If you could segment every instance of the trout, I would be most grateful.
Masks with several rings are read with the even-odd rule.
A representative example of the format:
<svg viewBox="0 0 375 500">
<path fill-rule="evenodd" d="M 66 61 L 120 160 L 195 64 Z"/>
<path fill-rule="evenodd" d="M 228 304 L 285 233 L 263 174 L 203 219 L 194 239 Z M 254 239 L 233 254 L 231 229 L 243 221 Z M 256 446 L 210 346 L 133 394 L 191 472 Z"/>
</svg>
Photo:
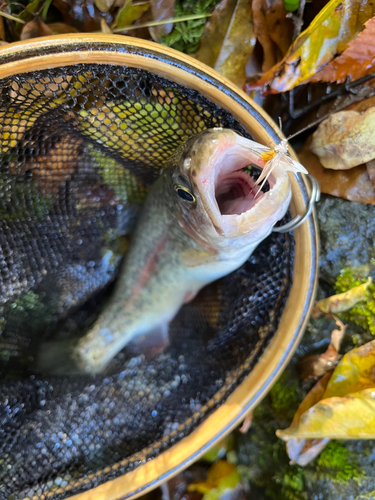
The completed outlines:
<svg viewBox="0 0 375 500">
<path fill-rule="evenodd" d="M 105 309 L 89 332 L 81 338 L 74 348 L 73 358 L 77 366 L 86 373 L 94 374 L 103 370 L 117 353 L 136 337 L 167 331 L 168 325 L 183 304 L 189 301 L 206 285 L 236 270 L 247 260 L 259 243 L 269 235 L 274 225 L 286 214 L 291 198 L 291 185 L 286 170 L 306 172 L 302 166 L 289 157 L 287 162 L 282 156 L 268 176 L 267 182 L 262 189 L 257 185 L 255 172 L 260 173 L 267 162 L 263 159 L 273 150 L 247 139 L 228 129 L 215 128 L 207 130 L 189 139 L 178 147 L 158 179 L 149 191 L 134 233 L 114 291 Z M 250 165 L 257 165 L 249 172 L 244 168 Z"/>
</svg>

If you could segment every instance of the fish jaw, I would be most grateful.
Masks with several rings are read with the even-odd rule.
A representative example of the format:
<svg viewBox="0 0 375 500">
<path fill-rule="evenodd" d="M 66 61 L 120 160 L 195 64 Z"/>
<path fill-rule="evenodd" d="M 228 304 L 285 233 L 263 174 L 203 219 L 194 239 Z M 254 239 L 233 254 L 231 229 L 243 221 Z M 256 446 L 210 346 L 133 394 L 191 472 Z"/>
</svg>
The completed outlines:
<svg viewBox="0 0 375 500">
<path fill-rule="evenodd" d="M 191 158 L 199 158 L 198 162 L 184 161 L 187 166 L 186 174 L 190 176 L 192 185 L 197 193 L 197 209 L 207 214 L 211 224 L 202 225 L 202 217 L 197 217 L 199 224 L 190 219 L 190 224 L 198 235 L 204 234 L 205 240 L 213 247 L 223 251 L 250 246 L 255 248 L 262 240 L 270 234 L 275 223 L 285 215 L 291 199 L 291 184 L 285 168 L 285 162 L 281 161 L 276 164 L 268 178 L 268 191 L 261 190 L 255 179 L 242 169 L 251 164 L 263 169 L 265 165 L 264 156 L 270 149 L 253 141 L 246 139 L 229 129 L 213 129 L 210 134 L 206 134 L 197 145 L 206 152 L 198 157 L 196 145 L 191 146 Z"/>
</svg>

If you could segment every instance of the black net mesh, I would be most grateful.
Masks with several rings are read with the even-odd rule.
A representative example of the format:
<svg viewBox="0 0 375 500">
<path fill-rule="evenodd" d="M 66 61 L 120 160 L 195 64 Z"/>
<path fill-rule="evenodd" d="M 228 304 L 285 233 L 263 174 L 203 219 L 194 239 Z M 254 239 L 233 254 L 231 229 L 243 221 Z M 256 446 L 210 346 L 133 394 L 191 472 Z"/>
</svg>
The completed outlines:
<svg viewBox="0 0 375 500">
<path fill-rule="evenodd" d="M 96 486 L 135 468 L 184 437 L 211 411 L 225 399 L 251 369 L 275 331 L 290 289 L 293 260 L 293 238 L 288 234 L 274 234 L 262 243 L 246 264 L 236 272 L 203 290 L 193 302 L 183 307 L 171 326 L 169 347 L 152 359 L 125 348 L 112 362 L 104 374 L 93 377 L 72 375 L 50 376 L 40 372 L 35 360 L 45 341 L 68 339 L 82 335 L 93 323 L 110 292 L 128 243 L 128 237 L 138 209 L 163 164 L 179 143 L 191 135 L 214 126 L 228 127 L 248 136 L 242 127 L 232 116 L 197 93 L 146 71 L 114 66 L 77 65 L 72 67 L 30 73 L 0 81 L 1 150 L 0 179 L 0 499 L 62 499 Z"/>
</svg>

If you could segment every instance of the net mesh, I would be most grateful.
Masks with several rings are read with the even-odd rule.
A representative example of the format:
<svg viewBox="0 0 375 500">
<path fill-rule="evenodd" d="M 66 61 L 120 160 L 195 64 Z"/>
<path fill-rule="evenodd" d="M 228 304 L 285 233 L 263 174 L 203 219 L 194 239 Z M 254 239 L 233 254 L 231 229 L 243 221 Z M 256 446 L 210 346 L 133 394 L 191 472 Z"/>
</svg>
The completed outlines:
<svg viewBox="0 0 375 500">
<path fill-rule="evenodd" d="M 0 458 L 0 499 L 62 499 L 94 487 L 131 470 L 158 454 L 188 434 L 216 407 L 221 404 L 250 370 L 276 330 L 290 288 L 293 262 L 293 237 L 289 234 L 272 234 L 239 270 L 204 289 L 193 302 L 183 307 L 171 325 L 169 347 L 152 359 L 126 348 L 117 355 L 103 374 L 90 377 L 65 374 L 50 376 L 41 372 L 35 360 L 44 342 L 79 337 L 92 325 L 110 293 L 129 242 L 128 238 L 140 205 L 164 163 L 182 141 L 204 129 L 219 126 L 231 128 L 248 137 L 241 125 L 228 113 L 197 93 L 146 71 L 114 66 L 78 65 L 70 67 L 34 72 L 0 81 Z"/>
</svg>

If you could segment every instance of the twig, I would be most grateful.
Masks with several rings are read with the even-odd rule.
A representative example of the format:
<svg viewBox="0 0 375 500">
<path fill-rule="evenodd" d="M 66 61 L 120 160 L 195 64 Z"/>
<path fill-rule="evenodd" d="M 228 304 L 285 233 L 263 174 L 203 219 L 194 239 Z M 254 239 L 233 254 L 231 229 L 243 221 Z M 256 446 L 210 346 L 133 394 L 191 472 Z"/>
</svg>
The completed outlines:
<svg viewBox="0 0 375 500">
<path fill-rule="evenodd" d="M 6 13 L 0 10 L 0 15 L 8 19 L 18 22 L 22 24 L 26 24 L 26 22 L 12 15 Z"/>
<path fill-rule="evenodd" d="M 113 33 L 120 33 L 124 31 L 128 31 L 130 30 L 150 27 L 157 26 L 165 24 L 182 22 L 192 20 L 196 20 L 206 18 L 211 16 L 211 14 L 201 14 L 199 15 L 189 15 L 177 18 L 167 19 L 162 20 L 158 21 L 153 21 L 141 24 L 136 25 L 132 25 L 121 28 L 117 28 L 113 29 Z"/>
<path fill-rule="evenodd" d="M 292 19 L 294 26 L 293 38 L 293 42 L 298 37 L 301 32 L 303 24 L 303 18 L 306 1 L 307 0 L 300 0 L 298 10 L 296 15 L 290 12 L 287 15 L 287 17 Z"/>
<path fill-rule="evenodd" d="M 349 92 L 354 93 L 353 88 L 374 78 L 375 76 L 375 72 L 374 72 L 350 83 L 346 82 L 338 87 L 335 91 L 333 91 L 328 94 L 324 95 L 310 104 L 307 105 L 299 109 L 295 109 L 294 104 L 294 88 L 288 94 L 288 108 L 289 114 L 291 118 L 296 119 L 307 113 L 316 107 L 317 107 L 334 98 L 344 94 L 345 92 Z"/>
</svg>

